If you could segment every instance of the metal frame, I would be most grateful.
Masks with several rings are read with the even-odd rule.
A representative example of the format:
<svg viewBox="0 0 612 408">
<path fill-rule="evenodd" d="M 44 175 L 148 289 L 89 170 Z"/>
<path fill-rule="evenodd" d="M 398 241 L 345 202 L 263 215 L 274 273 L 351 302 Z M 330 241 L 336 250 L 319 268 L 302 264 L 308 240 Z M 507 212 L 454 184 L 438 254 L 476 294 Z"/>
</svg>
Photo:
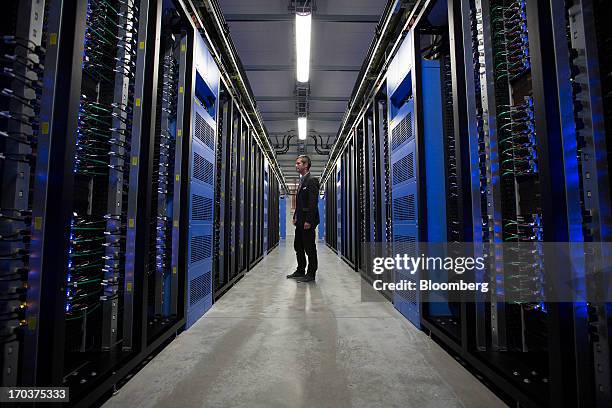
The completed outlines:
<svg viewBox="0 0 612 408">
<path fill-rule="evenodd" d="M 41 307 L 41 297 L 44 289 L 42 283 L 43 261 L 46 261 L 46 251 L 50 243 L 45 240 L 47 204 L 46 198 L 51 186 L 49 175 L 54 164 L 54 158 L 51 153 L 53 147 L 58 147 L 57 139 L 58 133 L 54 131 L 57 126 L 61 126 L 59 106 L 55 105 L 58 97 L 58 85 L 62 79 L 58 68 L 61 56 L 58 42 L 63 34 L 62 29 L 68 21 L 62 19 L 62 12 L 63 2 L 56 2 L 48 7 L 47 28 L 49 35 L 45 47 L 45 68 L 43 76 L 44 89 L 40 101 L 40 111 L 39 115 L 40 129 L 38 133 L 37 159 L 34 171 L 35 175 L 33 184 L 32 217 L 34 221 L 31 236 L 28 282 L 26 319 L 28 326 L 24 334 L 23 349 L 23 355 L 27 358 L 22 358 L 19 375 L 21 384 L 30 385 L 35 385 L 37 380 L 37 367 L 39 347 L 40 315 L 43 311 Z M 52 34 L 56 34 L 55 41 L 51 41 Z M 9 385 L 4 380 L 2 385 Z M 40 8 L 45 5 L 41 1 Z M 71 71 L 64 74 L 70 76 Z M 19 354 L 15 349 L 15 357 Z"/>
</svg>

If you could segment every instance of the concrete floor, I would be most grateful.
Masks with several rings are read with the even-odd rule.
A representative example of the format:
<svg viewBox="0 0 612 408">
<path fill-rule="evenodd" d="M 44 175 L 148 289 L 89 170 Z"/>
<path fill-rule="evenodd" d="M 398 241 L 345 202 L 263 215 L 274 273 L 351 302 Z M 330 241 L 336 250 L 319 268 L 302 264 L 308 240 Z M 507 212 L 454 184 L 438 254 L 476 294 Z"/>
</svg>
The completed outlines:
<svg viewBox="0 0 612 408">
<path fill-rule="evenodd" d="M 319 270 L 316 283 L 299 284 L 284 277 L 293 270 L 296 264 L 291 241 L 280 245 L 216 303 L 207 314 L 165 348 L 108 401 L 104 407 L 415 407 L 475 407 L 492 408 L 506 406 L 456 361 L 423 333 L 417 330 L 387 302 L 361 302 L 361 278 L 323 244 L 319 244 Z"/>
</svg>

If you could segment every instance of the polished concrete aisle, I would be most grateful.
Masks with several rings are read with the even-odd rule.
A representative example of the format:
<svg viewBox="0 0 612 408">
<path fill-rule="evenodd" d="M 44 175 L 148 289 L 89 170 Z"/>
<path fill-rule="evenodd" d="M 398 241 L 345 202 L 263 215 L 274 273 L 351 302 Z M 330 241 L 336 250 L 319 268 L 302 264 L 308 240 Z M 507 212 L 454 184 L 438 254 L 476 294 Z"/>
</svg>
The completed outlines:
<svg viewBox="0 0 612 408">
<path fill-rule="evenodd" d="M 316 283 L 300 284 L 285 278 L 296 266 L 292 243 L 280 245 L 214 305 L 212 309 L 193 326 L 168 345 L 106 403 L 108 407 L 416 407 L 476 407 L 491 408 L 505 405 L 458 363 L 423 333 L 414 328 L 387 302 L 361 302 L 360 277 L 323 244 L 318 245 L 320 265 Z"/>
</svg>

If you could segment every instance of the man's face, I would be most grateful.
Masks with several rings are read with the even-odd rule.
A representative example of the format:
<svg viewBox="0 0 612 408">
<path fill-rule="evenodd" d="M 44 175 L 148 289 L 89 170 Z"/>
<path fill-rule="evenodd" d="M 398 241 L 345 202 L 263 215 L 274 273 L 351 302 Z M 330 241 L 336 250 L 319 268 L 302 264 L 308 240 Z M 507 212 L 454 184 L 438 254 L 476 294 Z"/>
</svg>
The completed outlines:
<svg viewBox="0 0 612 408">
<path fill-rule="evenodd" d="M 303 162 L 301 158 L 297 158 L 295 163 L 296 171 L 300 174 L 305 174 L 305 173 L 307 170 L 307 166 L 305 162 Z"/>
</svg>

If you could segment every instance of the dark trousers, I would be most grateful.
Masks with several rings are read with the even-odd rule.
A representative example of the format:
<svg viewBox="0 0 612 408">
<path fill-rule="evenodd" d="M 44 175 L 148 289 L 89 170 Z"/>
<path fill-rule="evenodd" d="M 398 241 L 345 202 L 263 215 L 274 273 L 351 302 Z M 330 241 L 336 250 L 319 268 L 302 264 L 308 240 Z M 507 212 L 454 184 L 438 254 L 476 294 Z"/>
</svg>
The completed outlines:
<svg viewBox="0 0 612 408">
<path fill-rule="evenodd" d="M 315 228 L 313 227 L 307 230 L 302 227 L 296 227 L 295 233 L 294 248 L 296 252 L 297 262 L 298 262 L 297 271 L 302 273 L 306 272 L 306 254 L 308 257 L 308 267 L 307 274 L 315 277 L 318 266 L 317 254 L 315 240 Z"/>
</svg>

